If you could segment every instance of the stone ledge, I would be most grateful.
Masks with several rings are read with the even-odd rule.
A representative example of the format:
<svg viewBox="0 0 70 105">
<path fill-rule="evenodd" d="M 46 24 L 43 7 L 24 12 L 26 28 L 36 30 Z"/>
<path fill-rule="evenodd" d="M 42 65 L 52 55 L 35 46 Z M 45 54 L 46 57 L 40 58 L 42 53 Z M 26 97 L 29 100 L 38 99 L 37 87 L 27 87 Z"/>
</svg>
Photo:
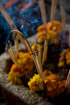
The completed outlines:
<svg viewBox="0 0 70 105">
<path fill-rule="evenodd" d="M 8 92 L 15 96 L 16 97 L 17 97 L 27 105 L 53 105 L 50 103 L 45 99 L 41 97 L 37 94 L 33 92 L 29 89 L 22 85 L 22 86 L 17 85 L 13 85 L 9 82 L 8 78 L 8 74 L 4 72 L 4 68 L 5 70 L 7 60 L 10 59 L 9 55 L 5 53 L 1 55 L 0 60 L 0 86 Z M 36 35 L 28 39 L 32 45 L 33 42 L 34 43 L 37 36 Z M 24 46 L 20 45 L 21 46 L 20 49 L 23 48 L 23 47 Z"/>
</svg>

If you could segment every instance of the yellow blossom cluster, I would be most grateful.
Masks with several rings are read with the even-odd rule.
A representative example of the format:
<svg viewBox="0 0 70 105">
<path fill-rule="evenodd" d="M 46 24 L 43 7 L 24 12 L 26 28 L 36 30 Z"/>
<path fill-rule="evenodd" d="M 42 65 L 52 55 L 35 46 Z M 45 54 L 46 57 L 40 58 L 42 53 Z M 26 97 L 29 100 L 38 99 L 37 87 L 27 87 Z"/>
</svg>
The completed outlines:
<svg viewBox="0 0 70 105">
<path fill-rule="evenodd" d="M 35 48 L 36 47 L 39 52 L 39 44 L 34 44 L 31 46 L 33 52 Z"/>
<path fill-rule="evenodd" d="M 58 62 L 58 67 L 66 67 L 66 65 L 70 65 L 70 49 L 67 49 L 63 51 L 60 53 L 59 64 Z"/>
<path fill-rule="evenodd" d="M 30 77 L 30 82 L 29 80 L 28 85 L 32 91 L 36 91 L 43 90 L 43 86 L 42 81 L 39 75 L 37 74 L 35 74 L 31 79 Z"/>
<path fill-rule="evenodd" d="M 58 43 L 58 38 L 59 36 L 57 34 L 61 35 L 62 31 L 62 26 L 60 22 L 58 21 L 53 21 L 53 25 L 52 26 L 51 22 L 47 23 L 45 32 L 45 26 L 43 25 L 41 25 L 37 28 L 38 34 L 40 37 L 39 36 L 39 41 L 42 43 L 44 41 L 45 37 L 45 34 L 47 37 L 47 40 L 53 43 Z M 46 32 L 47 31 L 47 36 L 46 33 Z"/>
<path fill-rule="evenodd" d="M 60 77 L 55 74 L 54 74 L 50 71 L 45 70 L 43 74 L 44 74 L 44 81 L 46 89 L 46 95 L 53 98 L 53 97 L 57 96 L 63 92 L 64 92 L 65 88 L 65 80 L 61 80 Z M 33 91 L 35 91 L 44 90 L 43 83 L 39 75 L 37 74 L 36 73 L 33 77 L 33 79 L 32 77 L 28 83 L 29 88 Z"/>
<path fill-rule="evenodd" d="M 23 78 L 23 74 L 18 72 L 12 72 L 10 71 L 8 76 L 8 80 L 9 80 L 11 84 L 17 84 L 21 85 L 22 83 L 21 77 L 22 78 Z"/>
<path fill-rule="evenodd" d="M 18 56 L 17 54 L 17 59 L 20 66 L 21 64 L 20 69 L 21 67 L 21 72 L 25 72 L 23 73 L 26 74 L 32 70 L 33 70 L 34 65 L 32 55 L 28 53 L 19 52 Z M 31 65 L 31 66 L 30 67 L 30 65 Z"/>
<path fill-rule="evenodd" d="M 33 70 L 34 65 L 33 61 L 32 56 L 28 53 L 19 52 L 17 56 L 17 60 L 19 64 L 18 66 L 15 64 L 13 64 L 8 75 L 8 77 L 9 81 L 13 84 L 17 84 L 15 83 L 20 84 L 22 83 L 21 77 L 22 77 L 26 74 L 30 72 L 32 70 Z M 19 67 L 19 65 L 20 65 L 20 66 Z M 30 67 L 30 65 L 31 65 L 31 66 Z"/>
</svg>

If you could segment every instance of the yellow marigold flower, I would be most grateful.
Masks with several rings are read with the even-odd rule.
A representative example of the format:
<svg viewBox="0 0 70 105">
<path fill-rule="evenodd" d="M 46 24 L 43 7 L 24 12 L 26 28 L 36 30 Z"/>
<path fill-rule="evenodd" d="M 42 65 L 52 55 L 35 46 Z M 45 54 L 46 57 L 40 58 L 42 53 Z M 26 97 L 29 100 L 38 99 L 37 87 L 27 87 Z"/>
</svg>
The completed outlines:
<svg viewBox="0 0 70 105">
<path fill-rule="evenodd" d="M 39 44 L 34 44 L 31 46 L 33 52 L 34 50 L 35 46 L 39 52 Z"/>
<path fill-rule="evenodd" d="M 16 68 L 17 68 L 15 64 L 13 64 L 11 68 L 11 72 L 14 72 L 12 71 L 16 70 Z"/>
<path fill-rule="evenodd" d="M 33 91 L 36 91 L 43 90 L 43 86 L 42 81 L 39 75 L 37 74 L 36 73 L 33 77 L 33 79 L 32 77 L 28 83 L 29 88 Z"/>
<path fill-rule="evenodd" d="M 62 32 L 62 24 L 58 21 L 53 21 L 53 25 L 51 29 L 51 22 L 48 22 L 47 27 L 47 31 L 52 30 L 57 31 L 60 35 Z"/>
<path fill-rule="evenodd" d="M 47 70 L 44 70 L 43 75 L 44 73 L 45 78 L 46 77 L 51 74 L 52 74 L 52 72 Z"/>
<path fill-rule="evenodd" d="M 45 41 L 46 31 L 39 31 L 38 34 L 39 36 L 38 41 L 41 43 L 43 43 L 44 39 Z"/>
<path fill-rule="evenodd" d="M 66 62 L 69 66 L 70 64 L 70 60 L 69 58 Z"/>
<path fill-rule="evenodd" d="M 49 71 L 45 70 L 44 73 L 43 73 L 45 77 L 44 81 L 46 88 L 47 92 L 46 90 L 47 94 L 46 92 L 47 96 L 53 97 L 52 98 L 59 95 L 60 94 L 65 90 L 65 81 L 62 81 L 58 75 L 57 77 L 57 75 L 52 73 Z M 35 91 L 44 90 L 43 84 L 41 79 L 39 75 L 37 74 L 35 74 L 30 80 L 28 83 L 29 87 L 32 91 Z"/>
<path fill-rule="evenodd" d="M 41 31 L 45 30 L 45 26 L 44 25 L 40 25 L 37 29 L 38 32 Z"/>
<path fill-rule="evenodd" d="M 60 78 L 56 75 L 54 74 L 53 74 L 50 75 L 46 78 L 49 80 L 56 80 Z"/>
<path fill-rule="evenodd" d="M 64 56 L 65 54 L 65 52 L 63 50 L 60 54 L 60 56 Z"/>
<path fill-rule="evenodd" d="M 22 80 L 19 78 L 23 77 L 23 74 L 22 74 L 18 72 L 12 72 L 10 71 L 8 75 L 8 77 L 9 81 L 13 84 L 22 84 Z"/>
<path fill-rule="evenodd" d="M 61 60 L 58 64 L 58 67 L 64 67 L 65 65 L 64 60 L 62 63 Z"/>
<path fill-rule="evenodd" d="M 65 51 L 66 53 L 70 51 L 70 49 L 65 49 Z"/>
</svg>

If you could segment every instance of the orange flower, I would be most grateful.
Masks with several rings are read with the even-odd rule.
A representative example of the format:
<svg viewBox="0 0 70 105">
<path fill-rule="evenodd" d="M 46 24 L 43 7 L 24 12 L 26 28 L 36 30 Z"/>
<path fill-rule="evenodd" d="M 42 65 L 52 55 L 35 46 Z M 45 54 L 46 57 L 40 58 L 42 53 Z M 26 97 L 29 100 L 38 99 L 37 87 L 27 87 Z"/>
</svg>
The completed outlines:
<svg viewBox="0 0 70 105">
<path fill-rule="evenodd" d="M 53 25 L 51 29 L 51 23 L 50 21 L 47 25 L 47 33 L 49 30 L 53 30 L 60 34 L 62 33 L 62 24 L 58 21 L 53 21 Z"/>
<path fill-rule="evenodd" d="M 38 32 L 41 31 L 45 30 L 45 26 L 44 25 L 40 25 L 37 29 Z"/>
<path fill-rule="evenodd" d="M 32 91 L 36 91 L 36 87 L 34 82 L 32 82 L 30 87 Z"/>
<path fill-rule="evenodd" d="M 21 72 L 22 67 L 21 69 L 21 67 L 17 67 L 14 63 L 11 68 L 11 72 L 17 72 L 15 71 Z"/>
</svg>

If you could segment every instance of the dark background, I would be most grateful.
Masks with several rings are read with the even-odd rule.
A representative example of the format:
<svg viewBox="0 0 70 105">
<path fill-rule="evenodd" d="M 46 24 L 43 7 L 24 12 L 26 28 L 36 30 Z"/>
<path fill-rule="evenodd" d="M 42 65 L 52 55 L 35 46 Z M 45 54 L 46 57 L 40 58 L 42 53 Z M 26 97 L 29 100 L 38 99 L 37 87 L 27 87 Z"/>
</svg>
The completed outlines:
<svg viewBox="0 0 70 105">
<path fill-rule="evenodd" d="M 12 0 L 0 0 L 0 1 L 4 6 L 7 12 L 11 17 L 14 22 L 14 23 L 20 31 L 22 31 L 26 37 L 29 37 L 35 34 L 36 32 L 37 34 L 36 28 L 40 25 L 42 24 L 41 14 L 40 11 L 39 4 L 38 0 L 35 0 L 35 3 L 32 5 L 27 9 L 24 10 L 26 11 L 22 11 L 22 8 L 27 8 L 25 7 L 29 5 L 28 4 L 32 2 L 32 0 L 14 0 L 17 1 L 13 4 L 9 6 L 8 7 L 8 3 L 12 3 L 14 1 Z M 0 54 L 1 54 L 5 51 L 5 47 L 7 43 L 7 41 L 11 39 L 11 35 L 10 33 L 11 29 L 10 27 L 0 12 Z M 67 16 L 67 22 L 69 25 L 70 19 L 70 5 L 69 7 L 70 3 L 70 0 L 58 0 L 57 11 L 56 15 L 56 19 L 61 21 L 60 7 L 60 3 L 62 4 L 66 12 Z M 45 0 L 46 11 L 47 15 L 47 21 L 51 20 L 50 19 L 51 2 L 51 0 Z"/>
</svg>

